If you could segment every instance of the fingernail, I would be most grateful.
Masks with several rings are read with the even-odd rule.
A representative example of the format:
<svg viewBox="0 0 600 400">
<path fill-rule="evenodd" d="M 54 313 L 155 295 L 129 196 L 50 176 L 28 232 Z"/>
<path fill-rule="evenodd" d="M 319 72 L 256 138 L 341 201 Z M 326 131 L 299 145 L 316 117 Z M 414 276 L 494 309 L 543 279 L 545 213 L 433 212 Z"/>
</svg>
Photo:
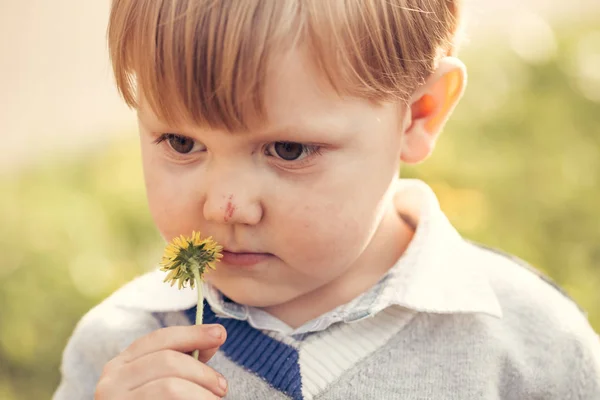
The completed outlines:
<svg viewBox="0 0 600 400">
<path fill-rule="evenodd" d="M 226 379 L 222 376 L 219 376 L 218 380 L 220 388 L 225 392 L 227 391 L 227 383 Z"/>
<path fill-rule="evenodd" d="M 220 339 L 222 336 L 222 329 L 219 327 L 213 327 L 209 329 L 208 334 L 214 337 L 215 338 Z"/>
</svg>

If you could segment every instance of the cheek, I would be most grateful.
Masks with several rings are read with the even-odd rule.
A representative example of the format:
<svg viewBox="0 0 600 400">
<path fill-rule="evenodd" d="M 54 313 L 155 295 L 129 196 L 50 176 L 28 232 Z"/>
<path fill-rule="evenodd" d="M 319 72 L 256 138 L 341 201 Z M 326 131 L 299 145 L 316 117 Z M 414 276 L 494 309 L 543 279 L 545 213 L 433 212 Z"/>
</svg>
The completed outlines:
<svg viewBox="0 0 600 400">
<path fill-rule="evenodd" d="M 189 200 L 194 198 L 187 188 L 192 187 L 184 183 L 181 177 L 172 176 L 159 168 L 153 165 L 153 167 L 144 169 L 147 196 L 150 212 L 157 228 L 163 237 L 168 240 L 184 232 L 190 232 L 196 228 L 192 222 L 196 219 L 189 217 L 194 215 L 194 206 Z"/>
<path fill-rule="evenodd" d="M 290 215 L 286 224 L 280 224 L 284 227 L 279 238 L 282 249 L 286 249 L 286 254 L 282 254 L 291 266 L 295 265 L 302 269 L 303 273 L 311 275 L 329 276 L 334 275 L 357 258 L 368 241 L 369 233 L 368 216 L 361 216 L 359 212 L 337 204 L 328 204 L 326 205 L 306 205 Z"/>
<path fill-rule="evenodd" d="M 147 194 L 150 212 L 155 223 L 162 236 L 169 240 L 172 238 L 171 230 L 177 229 L 172 225 L 176 225 L 177 217 L 178 214 L 177 209 L 172 203 L 173 199 L 169 196 L 167 192 L 163 191 L 160 186 L 147 186 Z"/>
</svg>

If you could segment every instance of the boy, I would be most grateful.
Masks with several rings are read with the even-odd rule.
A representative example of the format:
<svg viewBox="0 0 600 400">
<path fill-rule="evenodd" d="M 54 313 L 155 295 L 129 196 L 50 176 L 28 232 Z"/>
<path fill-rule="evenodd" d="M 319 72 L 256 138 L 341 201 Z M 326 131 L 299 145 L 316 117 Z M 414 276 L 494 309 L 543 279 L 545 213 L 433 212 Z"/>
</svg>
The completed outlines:
<svg viewBox="0 0 600 400">
<path fill-rule="evenodd" d="M 226 250 L 217 270 L 207 276 L 205 326 L 190 326 L 197 294 L 190 290 L 179 291 L 162 282 L 163 274 L 156 272 L 137 278 L 87 314 L 78 325 L 65 351 L 57 399 L 227 399 L 600 399 L 600 341 L 574 303 L 548 282 L 513 259 L 473 245 L 459 236 L 441 211 L 432 191 L 422 182 L 396 180 L 400 162 L 417 163 L 428 157 L 444 124 L 462 95 L 466 77 L 464 65 L 453 56 L 459 13 L 457 0 L 113 0 L 109 31 L 109 43 L 117 84 L 127 103 L 138 110 L 144 171 L 150 208 L 155 223 L 165 240 L 196 230 L 214 237 Z M 199 348 L 200 362 L 186 354 Z"/>
</svg>

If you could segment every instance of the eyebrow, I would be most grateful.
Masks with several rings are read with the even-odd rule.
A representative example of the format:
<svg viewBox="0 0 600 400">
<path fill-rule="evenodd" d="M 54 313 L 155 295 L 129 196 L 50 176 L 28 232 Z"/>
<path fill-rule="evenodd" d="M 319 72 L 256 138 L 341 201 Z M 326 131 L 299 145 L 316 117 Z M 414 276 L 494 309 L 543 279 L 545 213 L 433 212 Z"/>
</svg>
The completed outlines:
<svg viewBox="0 0 600 400">
<path fill-rule="evenodd" d="M 139 121 L 142 125 L 150 130 L 154 131 L 158 131 L 165 132 L 186 134 L 186 136 L 191 136 L 191 133 L 198 130 L 198 128 L 190 129 L 184 125 L 182 126 L 175 126 L 169 125 L 164 122 L 158 118 L 152 113 L 146 112 L 138 108 L 137 112 L 137 116 Z"/>
<path fill-rule="evenodd" d="M 340 139 L 352 130 L 348 129 L 340 129 L 339 127 L 334 129 L 328 129 L 323 127 L 295 125 L 295 126 L 287 127 L 261 132 L 256 135 L 258 139 L 278 140 L 282 140 L 296 142 L 321 142 L 324 138 L 335 139 Z"/>
<path fill-rule="evenodd" d="M 330 113 L 323 113 L 323 114 L 303 119 L 305 120 L 290 121 L 289 124 L 266 131 L 263 135 L 268 137 L 275 136 L 303 136 L 308 137 L 315 136 L 318 141 L 318 136 L 341 137 L 359 131 L 365 122 L 355 116 L 348 117 Z"/>
<path fill-rule="evenodd" d="M 291 121 L 285 125 L 269 127 L 268 122 L 264 129 L 257 128 L 251 132 L 238 132 L 233 134 L 236 136 L 245 136 L 253 141 L 266 141 L 281 140 L 297 142 L 312 142 L 319 143 L 325 136 L 332 140 L 340 140 L 360 130 L 363 122 L 355 117 L 353 118 L 341 118 L 334 114 L 330 113 L 324 113 L 306 121 Z M 208 128 L 185 123 L 178 126 L 171 126 L 165 123 L 158 118 L 151 112 L 138 108 L 137 112 L 140 123 L 149 130 L 173 133 L 177 133 L 195 139 Z"/>
</svg>

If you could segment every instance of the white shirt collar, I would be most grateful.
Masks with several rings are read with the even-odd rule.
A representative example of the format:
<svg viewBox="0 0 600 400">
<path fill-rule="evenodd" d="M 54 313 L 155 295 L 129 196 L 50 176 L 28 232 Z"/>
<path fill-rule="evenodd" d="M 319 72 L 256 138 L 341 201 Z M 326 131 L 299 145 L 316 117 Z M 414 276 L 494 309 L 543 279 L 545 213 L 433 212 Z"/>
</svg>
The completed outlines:
<svg viewBox="0 0 600 400">
<path fill-rule="evenodd" d="M 419 312 L 451 314 L 456 313 L 482 313 L 501 318 L 502 313 L 498 300 L 481 266 L 481 256 L 476 247 L 465 241 L 453 227 L 441 210 L 433 191 L 423 182 L 415 180 L 399 180 L 396 201 L 399 212 L 416 217 L 416 230 L 413 239 L 400 259 L 376 285 L 347 304 L 342 305 L 295 330 L 262 310 L 226 301 L 217 289 L 207 284 L 204 291 L 206 299 L 215 313 L 220 316 L 246 320 L 255 328 L 279 331 L 285 334 L 298 334 L 321 330 L 336 322 L 350 322 L 369 317 L 390 306 L 397 305 Z M 163 282 L 164 273 L 156 270 L 134 280 L 116 292 L 106 301 L 122 307 L 142 309 L 151 312 L 181 311 L 193 307 L 197 301 L 196 289 L 179 290 Z"/>
</svg>

